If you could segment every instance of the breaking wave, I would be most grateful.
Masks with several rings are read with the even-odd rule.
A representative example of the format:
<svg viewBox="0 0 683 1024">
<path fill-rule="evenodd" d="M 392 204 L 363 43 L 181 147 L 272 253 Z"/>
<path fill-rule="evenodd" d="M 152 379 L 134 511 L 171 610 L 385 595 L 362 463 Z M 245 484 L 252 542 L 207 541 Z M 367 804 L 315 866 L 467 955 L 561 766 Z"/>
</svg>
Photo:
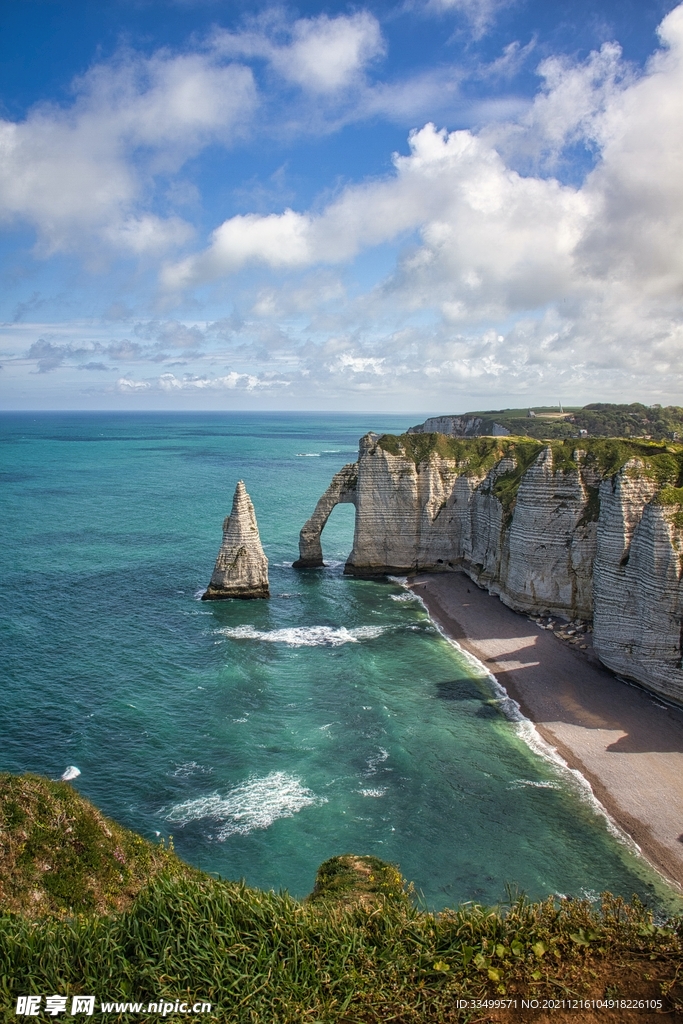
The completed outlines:
<svg viewBox="0 0 683 1024">
<path fill-rule="evenodd" d="M 282 643 L 292 647 L 305 647 L 324 646 L 335 647 L 350 643 L 358 643 L 362 640 L 374 639 L 386 631 L 386 627 L 374 626 L 364 626 L 351 629 L 344 627 L 317 626 L 285 628 L 267 631 L 260 631 L 250 624 L 236 627 L 225 627 L 216 631 L 234 640 L 257 640 L 274 643 Z"/>
<path fill-rule="evenodd" d="M 527 787 L 558 790 L 561 788 L 559 784 L 555 782 L 549 781 L 518 779 L 509 784 L 508 789 L 517 789 Z"/>
<path fill-rule="evenodd" d="M 266 829 L 275 821 L 281 818 L 292 817 L 307 806 L 317 806 L 327 802 L 325 798 L 318 797 L 295 776 L 279 771 L 260 778 L 253 777 L 229 791 L 224 797 L 217 793 L 175 804 L 166 815 L 166 820 L 184 826 L 191 822 L 205 819 L 219 825 L 212 838 L 222 841 L 235 834 L 245 835 L 256 829 Z"/>
<path fill-rule="evenodd" d="M 634 853 L 640 856 L 641 850 L 637 843 L 618 825 L 595 795 L 589 781 L 577 769 L 571 768 L 557 750 L 543 738 L 532 721 L 524 715 L 518 702 L 511 698 L 496 676 L 478 659 L 447 634 L 437 621 L 431 619 L 432 623 L 448 644 L 455 648 L 468 666 L 468 670 L 474 677 L 486 682 L 494 694 L 493 704 L 497 705 L 503 715 L 512 723 L 519 738 L 535 753 L 551 766 L 558 775 L 571 785 L 577 795 L 605 820 L 608 831 L 620 842 Z M 420 596 L 416 594 L 426 613 L 431 618 L 428 607 Z M 402 582 L 397 576 L 396 582 Z"/>
</svg>

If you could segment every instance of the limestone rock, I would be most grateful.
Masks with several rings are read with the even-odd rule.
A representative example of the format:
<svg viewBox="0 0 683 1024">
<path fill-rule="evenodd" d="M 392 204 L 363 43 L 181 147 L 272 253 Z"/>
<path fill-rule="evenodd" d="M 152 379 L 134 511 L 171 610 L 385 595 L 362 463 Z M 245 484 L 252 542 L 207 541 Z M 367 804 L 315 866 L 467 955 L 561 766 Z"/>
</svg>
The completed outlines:
<svg viewBox="0 0 683 1024">
<path fill-rule="evenodd" d="M 456 416 L 448 415 L 428 418 L 424 423 L 413 426 L 408 429 L 408 434 L 437 432 L 446 435 L 461 437 L 472 437 L 486 433 L 492 436 L 509 436 L 511 431 L 497 422 L 489 420 L 485 421 L 482 417 L 472 416 Z"/>
<path fill-rule="evenodd" d="M 595 528 L 593 524 L 580 525 L 588 500 L 588 493 L 578 470 L 556 471 L 553 465 L 552 449 L 547 446 L 524 474 L 520 483 L 508 538 L 509 556 L 504 581 L 504 601 L 518 610 L 558 613 L 572 618 L 590 619 L 592 615 L 592 567 L 595 554 Z"/>
<path fill-rule="evenodd" d="M 231 513 L 223 522 L 223 538 L 209 586 L 201 600 L 214 600 L 230 598 L 269 598 L 268 561 L 262 548 L 253 505 L 242 480 L 236 486 Z"/>
<path fill-rule="evenodd" d="M 331 512 L 336 505 L 342 503 L 356 503 L 358 467 L 356 462 L 345 465 L 334 477 L 330 485 L 317 503 L 314 512 L 301 530 L 299 543 L 300 553 L 299 559 L 293 563 L 294 568 L 314 568 L 324 566 L 320 536 Z"/>
<path fill-rule="evenodd" d="M 454 486 L 459 473 L 455 462 L 442 459 L 435 453 L 417 465 L 408 455 L 394 455 L 379 444 L 377 435 L 369 434 L 360 440 L 354 544 L 344 572 L 358 576 L 370 576 L 391 573 L 398 574 L 443 564 L 452 557 L 452 521 L 456 513 L 454 505 Z"/>
<path fill-rule="evenodd" d="M 428 418 L 424 423 L 413 426 L 408 429 L 407 433 L 426 433 L 435 432 L 447 435 L 464 437 L 477 436 L 481 431 L 483 421 L 481 417 L 469 417 L 448 415 Z"/>
<path fill-rule="evenodd" d="M 683 704 L 683 671 L 681 662 L 683 641 L 683 532 L 668 509 L 656 502 L 657 482 L 637 472 L 642 466 L 632 459 L 610 480 L 604 482 L 601 489 L 601 514 L 598 526 L 598 547 L 594 570 L 595 609 L 594 622 L 594 647 L 601 660 L 614 671 L 629 677 L 668 698 Z"/>
<path fill-rule="evenodd" d="M 321 565 L 320 532 L 336 502 L 353 501 L 356 506 L 355 534 L 345 573 L 359 577 L 461 569 L 513 609 L 533 615 L 555 615 L 594 623 L 594 650 L 606 666 L 683 705 L 683 507 L 675 488 L 661 499 L 662 482 L 642 460 L 630 457 L 617 472 L 605 468 L 610 462 L 583 448 L 573 450 L 537 442 L 537 451 L 514 439 L 483 443 L 475 439 L 445 443 L 432 433 L 428 442 L 368 434 L 360 440 L 358 464 L 344 467 L 336 476 L 302 531 L 299 565 Z M 669 449 L 683 469 L 682 453 Z"/>
<path fill-rule="evenodd" d="M 596 523 L 585 518 L 595 480 L 589 468 L 587 484 L 578 468 L 571 471 L 554 467 L 551 447 L 542 448 L 521 477 L 512 514 L 505 510 L 496 492 L 498 482 L 517 471 L 514 444 L 500 450 L 500 457 L 488 472 L 474 472 L 466 459 L 461 463 L 432 451 L 417 465 L 408 454 L 393 454 L 383 448 L 375 435 L 368 435 L 360 441 L 354 545 L 345 572 L 359 576 L 420 571 L 448 571 L 459 567 L 517 611 L 564 614 L 571 618 L 592 619 L 592 572 L 596 546 Z"/>
</svg>

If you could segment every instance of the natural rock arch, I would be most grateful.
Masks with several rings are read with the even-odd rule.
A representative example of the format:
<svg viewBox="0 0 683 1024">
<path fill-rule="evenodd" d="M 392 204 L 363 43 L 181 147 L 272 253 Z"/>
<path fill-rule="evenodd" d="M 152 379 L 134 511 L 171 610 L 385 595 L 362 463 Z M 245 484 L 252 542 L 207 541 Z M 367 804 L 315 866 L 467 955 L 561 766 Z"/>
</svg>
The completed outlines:
<svg viewBox="0 0 683 1024">
<path fill-rule="evenodd" d="M 299 543 L 300 557 L 294 564 L 294 568 L 312 568 L 324 566 L 321 543 L 321 533 L 332 511 L 336 505 L 343 503 L 357 504 L 358 463 L 352 463 L 344 466 L 333 478 L 329 486 L 319 500 L 313 513 L 301 530 Z"/>
</svg>

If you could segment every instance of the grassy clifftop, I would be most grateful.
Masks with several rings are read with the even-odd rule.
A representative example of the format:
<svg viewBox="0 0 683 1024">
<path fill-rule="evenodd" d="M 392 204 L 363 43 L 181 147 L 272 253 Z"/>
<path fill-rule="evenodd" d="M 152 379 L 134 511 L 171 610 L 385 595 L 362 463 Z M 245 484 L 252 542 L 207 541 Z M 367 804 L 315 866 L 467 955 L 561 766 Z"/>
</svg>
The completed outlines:
<svg viewBox="0 0 683 1024">
<path fill-rule="evenodd" d="M 521 898 L 504 907 L 486 908 L 471 904 L 435 915 L 416 908 L 399 870 L 373 857 L 341 856 L 322 864 L 311 896 L 301 902 L 284 893 L 258 891 L 239 883 L 213 879 L 180 863 L 172 854 L 158 852 L 105 819 L 69 787 L 28 776 L 18 779 L 2 776 L 3 849 L 24 850 L 9 856 L 16 888 L 0 905 L 0 1002 L 5 1020 L 13 1020 L 17 995 L 29 993 L 96 994 L 97 1000 L 149 1002 L 182 1000 L 211 1002 L 213 1010 L 201 1020 L 257 1024 L 424 1022 L 520 1020 L 519 1014 L 467 1002 L 471 1000 L 578 998 L 661 1000 L 662 1009 L 671 1012 L 683 1003 L 683 988 L 678 977 L 683 949 L 683 921 L 677 918 L 658 925 L 637 901 L 631 906 L 606 894 L 600 905 L 567 899 L 531 904 Z M 88 892 L 109 893 L 116 851 L 131 857 L 141 882 L 145 862 L 150 876 L 130 902 L 130 888 L 121 909 L 93 896 L 86 914 L 80 894 L 71 906 L 63 891 L 59 907 L 40 900 L 41 917 L 25 902 L 33 917 L 17 910 L 36 880 L 36 870 L 70 880 L 76 871 Z M 43 865 L 44 847 L 26 846 L 45 823 L 52 838 L 49 872 Z M 586 1021 L 630 1020 L 628 1014 L 588 1010 L 565 1018 Z M 564 1021 L 563 1014 L 535 1015 L 534 1020 Z M 634 1019 L 647 1022 L 661 1017 L 641 1010 Z M 65 823 L 81 836 L 73 842 L 60 826 Z M 73 858 L 82 843 L 83 866 L 76 869 Z M 16 813 L 28 806 L 33 825 Z M 82 834 L 78 821 L 88 821 L 87 835 Z M 114 1013 L 108 1019 L 132 1019 Z"/>
<path fill-rule="evenodd" d="M 585 437 L 578 439 L 536 439 L 525 435 L 500 437 L 486 436 L 470 438 L 458 438 L 437 433 L 405 434 L 399 435 L 381 435 L 377 441 L 381 449 L 393 455 L 407 458 L 417 465 L 428 460 L 432 453 L 451 461 L 467 476 L 478 476 L 486 473 L 503 457 L 509 456 L 528 466 L 545 447 L 550 447 L 553 453 L 553 464 L 560 469 L 576 469 L 578 465 L 576 456 L 580 451 L 582 464 L 594 465 L 604 477 L 616 473 L 629 459 L 639 459 L 643 464 L 643 472 L 656 478 L 662 485 L 683 486 L 683 443 L 620 438 L 616 437 L 603 438 Z"/>
</svg>

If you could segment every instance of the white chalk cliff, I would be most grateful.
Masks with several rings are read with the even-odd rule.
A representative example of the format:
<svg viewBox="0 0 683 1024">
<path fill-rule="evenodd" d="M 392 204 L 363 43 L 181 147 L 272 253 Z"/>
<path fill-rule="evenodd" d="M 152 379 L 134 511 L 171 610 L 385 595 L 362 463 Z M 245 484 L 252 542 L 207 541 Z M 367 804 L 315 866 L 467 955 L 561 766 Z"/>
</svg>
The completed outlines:
<svg viewBox="0 0 683 1024">
<path fill-rule="evenodd" d="M 231 598 L 265 598 L 269 596 L 268 563 L 261 544 L 254 508 L 243 482 L 239 480 L 235 490 L 231 513 L 223 522 L 223 539 L 208 588 L 202 596 L 202 600 L 217 600 Z"/>
<path fill-rule="evenodd" d="M 345 573 L 362 577 L 460 569 L 515 610 L 536 614 L 550 613 L 594 623 L 594 649 L 606 666 L 677 702 L 683 703 L 683 488 L 683 450 L 682 446 L 630 441 L 588 440 L 545 443 L 529 439 L 495 437 L 456 439 L 434 434 L 391 436 L 366 435 L 360 442 L 358 464 L 346 466 L 336 477 L 302 532 L 300 567 L 323 563 L 319 535 L 336 501 L 353 501 L 357 508 L 353 548 L 346 565 Z"/>
</svg>

